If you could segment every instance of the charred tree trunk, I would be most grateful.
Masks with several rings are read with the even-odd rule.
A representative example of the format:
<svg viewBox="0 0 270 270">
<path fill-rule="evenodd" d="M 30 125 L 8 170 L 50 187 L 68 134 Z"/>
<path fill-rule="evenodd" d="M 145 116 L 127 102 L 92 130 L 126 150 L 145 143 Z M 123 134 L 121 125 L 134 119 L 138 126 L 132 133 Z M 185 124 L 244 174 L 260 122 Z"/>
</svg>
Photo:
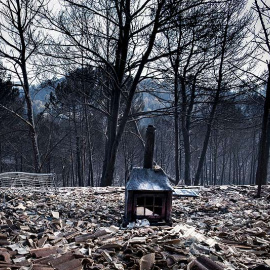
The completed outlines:
<svg viewBox="0 0 270 270">
<path fill-rule="evenodd" d="M 229 158 L 229 173 L 228 171 L 229 177 L 228 176 L 229 180 L 228 178 L 229 183 L 227 184 L 231 184 L 231 179 L 232 175 L 231 177 L 232 173 L 232 154 L 230 151 Z"/>
<path fill-rule="evenodd" d="M 35 172 L 40 172 L 41 166 L 39 149 L 38 145 L 36 128 L 34 118 L 32 102 L 30 95 L 30 92 L 28 80 L 26 69 L 26 63 L 22 61 L 21 69 L 22 69 L 24 88 L 23 86 L 27 109 L 27 116 L 29 124 L 29 129 L 33 152 L 33 157 Z"/>
<path fill-rule="evenodd" d="M 179 100 L 178 95 L 179 90 L 178 89 L 178 73 L 175 74 L 174 91 L 174 107 L 175 105 L 174 112 L 174 122 L 175 140 L 175 177 L 176 185 L 179 183 L 180 179 L 179 159 L 179 121 L 178 104 Z"/>
<path fill-rule="evenodd" d="M 204 180 L 202 177 L 201 181 L 201 185 L 204 185 L 206 183 L 207 186 L 208 184 L 208 171 L 207 160 L 205 160 L 204 165 L 204 171 L 203 169 L 204 173 Z"/>
<path fill-rule="evenodd" d="M 71 119 L 71 110 L 69 110 L 69 139 L 70 154 L 71 168 L 71 180 L 70 184 L 71 186 L 75 186 L 75 179 L 76 179 L 74 167 L 74 157 L 72 145 L 72 140 Z"/>
<path fill-rule="evenodd" d="M 191 153 L 190 146 L 190 136 L 188 127 L 187 122 L 187 104 L 186 87 L 185 83 L 184 78 L 181 78 L 181 84 L 182 104 L 181 119 L 182 125 L 182 132 L 184 148 L 184 161 L 185 159 L 184 166 L 184 180 L 186 185 L 191 185 L 190 168 Z"/>
<path fill-rule="evenodd" d="M 115 121 L 114 125 L 118 126 L 117 133 L 112 142 L 109 151 L 109 159 L 105 170 L 102 177 L 101 186 L 108 186 L 112 185 L 115 167 L 116 157 L 118 149 L 126 124 L 127 123 L 136 89 L 141 77 L 142 72 L 146 64 L 154 45 L 154 42 L 158 31 L 161 13 L 161 10 L 165 2 L 164 0 L 161 0 L 158 4 L 156 12 L 152 31 L 150 35 L 148 45 L 146 50 L 141 59 L 138 69 L 134 78 L 132 84 L 129 88 L 128 95 L 125 106 L 124 111 L 120 123 L 118 124 L 118 119 L 119 115 L 117 110 L 117 117 L 115 117 Z M 130 8 L 130 0 L 126 1 L 125 11 L 126 23 L 121 27 L 116 54 L 117 64 L 116 62 L 115 68 L 117 75 L 116 81 L 117 83 L 117 89 L 120 97 L 120 88 L 122 84 L 125 72 L 125 69 L 127 61 L 128 48 L 130 36 L 131 19 Z"/>
<path fill-rule="evenodd" d="M 183 123 L 183 120 L 182 122 L 182 131 L 184 147 L 184 153 L 185 151 L 184 160 L 185 160 L 184 167 L 184 176 L 185 184 L 187 185 L 191 185 L 190 168 L 190 162 L 191 158 L 190 149 L 190 138 L 189 133 L 186 129 L 186 127 Z"/>
<path fill-rule="evenodd" d="M 270 107 L 270 63 L 267 62 L 268 76 L 265 101 L 264 104 L 264 111 L 262 123 L 261 136 L 259 144 L 258 157 L 258 164 L 256 174 L 256 183 L 258 186 L 257 197 L 261 197 L 261 186 L 267 183 L 267 169 L 269 156 L 270 138 L 269 139 L 270 133 L 269 113 Z M 268 49 L 268 54 L 270 54 L 270 46 L 269 33 L 267 27 L 265 24 L 264 16 L 266 19 L 269 15 L 269 13 L 264 13 L 263 9 L 261 9 L 257 1 L 255 0 L 255 4 L 264 35 L 263 41 Z M 269 6 L 264 3 L 265 9 L 269 11 Z"/>
<path fill-rule="evenodd" d="M 30 94 L 30 89 L 28 79 L 26 64 L 26 45 L 25 41 L 24 32 L 20 15 L 21 15 L 19 11 L 18 14 L 18 19 L 17 17 L 18 28 L 21 44 L 21 60 L 20 67 L 22 72 L 23 80 L 23 87 L 27 109 L 27 116 L 29 123 L 29 128 L 30 136 L 32 144 L 33 152 L 33 157 L 35 172 L 40 172 L 41 166 L 39 149 L 37 139 L 37 135 L 35 123 L 34 118 L 32 102 Z M 17 4 L 18 6 L 18 1 Z"/>
<path fill-rule="evenodd" d="M 117 130 L 119 118 L 120 97 L 121 93 L 120 88 L 121 88 L 125 72 L 125 67 L 127 59 L 129 40 L 129 36 L 131 23 L 130 10 L 130 0 L 128 0 L 126 4 L 126 8 L 124 11 L 122 5 L 119 16 L 126 15 L 126 20 L 124 25 L 121 17 L 121 26 L 120 27 L 116 52 L 116 61 L 114 69 L 116 74 L 115 80 L 112 84 L 112 93 L 110 107 L 110 115 L 108 119 L 107 142 L 105 153 L 105 156 L 103 168 L 103 172 L 101 182 L 101 186 L 111 186 L 113 183 L 113 179 L 117 152 L 118 148 L 122 135 L 117 139 L 118 130 Z"/>
<path fill-rule="evenodd" d="M 266 91 L 266 95 L 264 105 L 264 112 L 263 116 L 261 134 L 259 146 L 258 159 L 258 164 L 256 174 L 256 184 L 258 185 L 258 189 L 257 196 L 260 197 L 261 190 L 261 186 L 266 184 L 267 182 L 267 169 L 269 157 L 270 135 L 270 124 L 269 120 L 270 114 L 269 115 L 270 105 L 270 64 L 268 64 L 268 78 Z"/>
<path fill-rule="evenodd" d="M 191 115 L 193 108 L 195 96 L 195 94 L 196 76 L 195 75 L 192 84 L 191 95 L 190 100 L 188 100 L 186 88 L 186 81 L 187 71 L 194 51 L 194 32 L 193 34 L 192 44 L 191 48 L 185 67 L 184 66 L 183 76 L 180 77 L 181 88 L 182 100 L 182 118 L 181 116 L 182 124 L 182 131 L 184 147 L 185 158 L 185 162 L 184 167 L 185 167 L 184 174 L 184 180 L 186 185 L 191 185 L 191 178 L 190 173 L 191 159 L 190 136 Z"/>
<path fill-rule="evenodd" d="M 76 174 L 78 181 L 78 186 L 83 186 L 82 174 L 81 159 L 81 139 L 78 133 L 78 129 L 76 121 L 76 109 L 74 104 L 73 106 L 73 122 L 75 134 L 76 156 Z"/>
<path fill-rule="evenodd" d="M 1 174 L 3 169 L 2 166 L 3 166 L 2 163 L 2 144 L 0 140 L 0 172 Z"/>
<path fill-rule="evenodd" d="M 255 184 L 255 182 L 256 164 L 257 158 L 256 143 L 257 145 L 256 140 L 256 130 L 254 130 L 253 139 L 252 150 L 252 154 L 250 170 L 250 179 L 249 184 L 251 185 Z"/>
<path fill-rule="evenodd" d="M 89 118 L 86 106 L 85 108 L 85 114 L 86 126 L 87 138 L 88 156 L 88 180 L 87 185 L 93 187 L 94 187 L 94 183 L 93 168 L 93 160 L 92 145 L 91 138 L 90 127 Z"/>
<path fill-rule="evenodd" d="M 224 183 L 225 174 L 225 170 L 227 165 L 227 162 L 228 158 L 226 158 L 227 142 L 227 138 L 225 138 L 225 142 L 224 140 L 222 147 L 223 148 L 222 152 L 223 150 L 222 162 L 222 166 L 220 180 L 220 185 L 223 185 Z"/>
<path fill-rule="evenodd" d="M 77 162 L 76 162 L 78 182 L 78 186 L 82 187 L 83 185 L 83 183 L 81 171 L 81 150 L 80 152 L 81 146 L 81 141 L 79 136 L 76 136 L 76 158 Z"/>
<path fill-rule="evenodd" d="M 117 132 L 118 119 L 119 115 L 120 99 L 120 90 L 119 90 L 117 85 L 113 88 L 111 104 L 110 105 L 110 116 L 108 119 L 108 124 L 107 137 L 105 149 L 105 156 L 103 168 L 103 172 L 101 182 L 101 186 L 108 186 L 112 185 L 113 177 L 113 175 L 114 171 L 111 176 L 108 178 L 108 170 L 110 166 L 110 161 L 112 157 L 113 151 L 113 145 L 115 141 Z"/>
<path fill-rule="evenodd" d="M 217 159 L 218 143 L 218 129 L 216 129 L 215 132 L 213 140 L 213 153 L 214 151 L 213 156 L 213 181 L 214 185 L 217 185 Z"/>
<path fill-rule="evenodd" d="M 89 161 L 88 178 L 88 186 L 94 187 L 94 180 L 93 163 L 93 158 L 92 147 L 90 138 L 88 138 L 88 157 Z"/>
<path fill-rule="evenodd" d="M 174 122 L 175 142 L 175 181 L 176 185 L 179 183 L 180 179 L 179 157 L 179 140 L 180 136 L 179 131 L 179 112 L 178 108 L 179 102 L 179 73 L 178 69 L 179 69 L 180 54 L 181 34 L 182 33 L 180 30 L 180 36 L 178 42 L 177 52 L 175 61 L 173 61 L 172 57 L 170 57 L 171 65 L 173 66 L 174 74 Z M 181 164 L 181 160 L 180 158 L 180 162 Z"/>
</svg>

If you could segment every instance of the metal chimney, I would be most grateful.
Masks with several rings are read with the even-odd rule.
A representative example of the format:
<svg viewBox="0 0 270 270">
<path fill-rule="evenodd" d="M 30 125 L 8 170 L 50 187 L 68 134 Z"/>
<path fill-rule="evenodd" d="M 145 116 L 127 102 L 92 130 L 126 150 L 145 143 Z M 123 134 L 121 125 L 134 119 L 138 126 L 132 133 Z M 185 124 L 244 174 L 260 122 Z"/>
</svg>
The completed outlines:
<svg viewBox="0 0 270 270">
<path fill-rule="evenodd" d="M 144 156 L 144 165 L 143 167 L 147 169 L 152 169 L 153 165 L 154 146 L 155 142 L 155 127 L 152 125 L 148 125 L 146 132 L 146 142 Z"/>
</svg>

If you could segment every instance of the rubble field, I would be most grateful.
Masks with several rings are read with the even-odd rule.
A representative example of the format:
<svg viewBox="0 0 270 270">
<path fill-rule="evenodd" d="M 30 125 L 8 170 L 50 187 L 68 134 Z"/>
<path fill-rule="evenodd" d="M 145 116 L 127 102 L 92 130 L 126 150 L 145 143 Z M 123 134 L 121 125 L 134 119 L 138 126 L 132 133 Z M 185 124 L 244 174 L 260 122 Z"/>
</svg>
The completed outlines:
<svg viewBox="0 0 270 270">
<path fill-rule="evenodd" d="M 262 198 L 254 199 L 257 187 L 249 186 L 218 186 L 198 188 L 200 196 L 196 198 L 179 197 L 173 196 L 172 221 L 172 226 L 149 226 L 148 220 L 141 220 L 129 224 L 127 228 L 121 227 L 124 210 L 124 187 L 90 188 L 59 188 L 51 190 L 29 188 L 13 189 L 0 188 L 0 269 L 41 270 L 119 269 L 137 269 L 141 270 L 160 269 L 185 269 L 189 270 L 202 269 L 246 269 L 259 270 L 270 269 L 270 186 L 264 186 L 262 192 Z"/>
</svg>

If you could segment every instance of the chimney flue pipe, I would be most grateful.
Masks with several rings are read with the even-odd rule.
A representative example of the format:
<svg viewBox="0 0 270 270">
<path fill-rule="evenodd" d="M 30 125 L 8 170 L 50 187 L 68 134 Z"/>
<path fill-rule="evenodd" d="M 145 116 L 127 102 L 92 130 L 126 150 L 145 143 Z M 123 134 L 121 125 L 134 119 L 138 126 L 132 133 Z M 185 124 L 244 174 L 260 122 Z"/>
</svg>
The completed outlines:
<svg viewBox="0 0 270 270">
<path fill-rule="evenodd" d="M 146 132 L 146 142 L 144 156 L 144 165 L 143 167 L 147 169 L 152 169 L 153 165 L 154 146 L 155 142 L 155 127 L 152 125 L 148 125 Z"/>
</svg>

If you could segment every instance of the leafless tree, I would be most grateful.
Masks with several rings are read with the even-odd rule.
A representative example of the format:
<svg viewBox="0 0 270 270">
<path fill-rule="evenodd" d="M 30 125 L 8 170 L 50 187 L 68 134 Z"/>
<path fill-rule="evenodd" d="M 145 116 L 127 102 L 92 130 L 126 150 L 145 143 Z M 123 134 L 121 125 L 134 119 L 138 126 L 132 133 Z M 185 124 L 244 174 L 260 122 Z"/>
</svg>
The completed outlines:
<svg viewBox="0 0 270 270">
<path fill-rule="evenodd" d="M 245 1 L 237 1 L 229 0 L 225 2 L 219 14 L 223 21 L 217 26 L 219 30 L 219 34 L 217 37 L 215 45 L 215 50 L 218 52 L 219 58 L 215 60 L 213 73 L 214 77 L 213 78 L 216 83 L 215 92 L 213 98 L 209 118 L 207 122 L 207 128 L 195 177 L 194 185 L 198 185 L 201 174 L 211 132 L 217 108 L 223 91 L 231 87 L 232 87 L 234 79 L 238 80 L 239 76 L 236 72 L 237 69 L 233 68 L 236 65 L 240 66 L 245 64 L 247 60 L 243 55 L 245 46 L 244 42 L 247 37 L 248 32 L 247 27 L 251 20 L 250 15 L 244 13 Z"/>
<path fill-rule="evenodd" d="M 36 29 L 36 25 L 38 18 L 39 11 L 41 10 L 46 3 L 44 0 L 0 0 L 0 12 L 1 16 L 0 23 L 0 56 L 4 58 L 9 69 L 18 79 L 23 89 L 27 110 L 27 120 L 23 116 L 19 116 L 28 126 L 32 144 L 33 152 L 33 158 L 34 168 L 36 172 L 40 172 L 40 155 L 38 143 L 37 134 L 33 111 L 33 106 L 30 93 L 30 80 L 31 76 L 30 74 L 31 68 L 30 63 L 31 59 L 35 54 L 43 39 L 38 35 L 40 34 Z"/>
<path fill-rule="evenodd" d="M 102 104 L 99 110 L 103 110 L 107 118 L 107 123 L 105 155 L 101 185 L 104 186 L 113 184 L 113 178 L 117 153 L 121 139 L 127 123 L 131 117 L 131 109 L 138 85 L 147 74 L 151 73 L 151 64 L 165 54 L 156 53 L 155 46 L 160 40 L 160 32 L 169 27 L 170 17 L 176 18 L 178 14 L 195 6 L 203 4 L 209 1 L 198 0 L 191 3 L 187 2 L 183 10 L 175 10 L 171 7 L 177 5 L 178 1 L 173 1 L 169 4 L 165 1 L 145 1 L 136 3 L 128 0 L 124 0 L 111 2 L 107 1 L 79 1 L 67 0 L 68 5 L 65 13 L 61 14 L 57 22 L 51 18 L 50 21 L 57 31 L 61 32 L 66 36 L 62 43 L 69 51 L 69 56 L 76 60 L 79 56 L 79 52 L 84 51 L 85 58 L 92 64 L 98 67 L 102 67 L 107 77 L 104 81 L 104 94 L 107 98 L 107 102 Z"/>
<path fill-rule="evenodd" d="M 258 164 L 256 174 L 256 184 L 258 184 L 258 188 L 257 197 L 260 197 L 261 193 L 261 185 L 267 184 L 267 169 L 269 157 L 269 153 L 270 141 L 269 137 L 270 133 L 270 124 L 269 120 L 270 114 L 269 115 L 270 105 L 270 65 L 269 60 L 265 63 L 267 67 L 266 73 L 268 78 L 265 80 L 266 88 L 266 92 L 265 96 L 263 117 L 262 121 L 261 134 L 259 146 L 258 159 Z M 259 47 L 264 53 L 266 57 L 270 57 L 270 5 L 265 2 L 267 1 L 259 0 L 261 1 L 255 0 L 255 7 L 261 27 L 261 31 L 257 36 L 255 40 Z"/>
<path fill-rule="evenodd" d="M 169 53 L 169 59 L 170 67 L 166 66 L 166 74 L 169 75 L 172 73 L 174 103 L 173 101 L 174 113 L 175 145 L 175 151 L 176 183 L 180 181 L 179 162 L 179 143 L 180 135 L 182 133 L 184 149 L 184 180 L 187 185 L 191 185 L 191 138 L 190 138 L 193 113 L 197 96 L 200 89 L 199 82 L 205 75 L 206 70 L 212 65 L 215 57 L 213 53 L 213 45 L 215 36 L 212 23 L 215 16 L 218 21 L 219 15 L 213 11 L 211 4 L 193 8 L 184 13 L 182 12 L 178 20 L 174 23 L 175 27 L 167 30 L 164 34 L 166 38 L 166 46 Z M 181 123 L 181 130 L 178 124 Z"/>
</svg>

